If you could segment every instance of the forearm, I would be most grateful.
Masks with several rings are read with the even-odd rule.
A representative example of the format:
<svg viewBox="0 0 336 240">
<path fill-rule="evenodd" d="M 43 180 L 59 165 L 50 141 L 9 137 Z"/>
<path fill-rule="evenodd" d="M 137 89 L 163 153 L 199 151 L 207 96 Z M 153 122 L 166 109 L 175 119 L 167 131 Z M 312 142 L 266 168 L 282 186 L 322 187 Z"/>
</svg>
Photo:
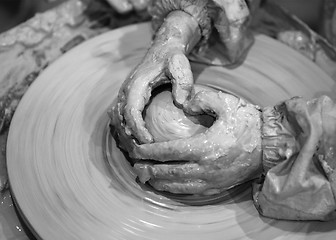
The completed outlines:
<svg viewBox="0 0 336 240">
<path fill-rule="evenodd" d="M 199 28 L 200 34 L 200 41 L 197 42 L 196 49 L 206 43 L 209 38 L 211 30 L 211 20 L 209 16 L 208 1 L 206 0 L 157 0 L 152 2 L 154 3 L 149 7 L 149 13 L 152 17 L 152 24 L 154 31 L 158 31 L 164 23 L 166 21 L 167 17 L 170 13 L 179 11 L 184 12 L 186 15 L 190 15 L 188 19 L 193 19 L 197 24 Z"/>
<path fill-rule="evenodd" d="M 147 54 L 151 56 L 151 58 L 159 60 L 163 59 L 167 59 L 167 56 L 172 55 L 176 53 L 188 54 L 197 44 L 201 38 L 201 34 L 199 26 L 197 22 L 193 17 L 188 14 L 184 12 L 179 10 L 175 10 L 170 13 L 155 34 L 153 42 Z"/>
<path fill-rule="evenodd" d="M 185 53 L 189 53 L 191 49 L 193 49 L 200 40 L 201 38 L 201 30 L 199 26 L 197 21 L 190 15 L 180 10 L 176 10 L 169 13 L 169 14 L 161 26 L 155 34 L 154 42 L 154 46 L 169 45 L 178 48 Z"/>
</svg>

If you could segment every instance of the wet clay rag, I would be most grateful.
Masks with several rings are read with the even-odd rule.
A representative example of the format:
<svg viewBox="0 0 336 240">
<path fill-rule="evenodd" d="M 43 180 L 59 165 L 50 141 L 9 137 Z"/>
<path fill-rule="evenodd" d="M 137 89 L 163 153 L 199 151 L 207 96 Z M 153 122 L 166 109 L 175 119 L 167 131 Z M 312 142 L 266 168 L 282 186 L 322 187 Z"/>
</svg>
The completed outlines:
<svg viewBox="0 0 336 240">
<path fill-rule="evenodd" d="M 261 215 L 277 219 L 296 220 L 319 220 L 324 221 L 336 219 L 336 152 L 336 104 L 328 97 L 324 96 L 307 102 L 301 98 L 296 97 L 272 107 L 265 108 L 263 112 L 263 126 L 262 130 L 263 144 L 263 163 L 265 172 L 261 179 L 255 182 L 253 188 L 253 199 L 256 207 Z"/>
</svg>

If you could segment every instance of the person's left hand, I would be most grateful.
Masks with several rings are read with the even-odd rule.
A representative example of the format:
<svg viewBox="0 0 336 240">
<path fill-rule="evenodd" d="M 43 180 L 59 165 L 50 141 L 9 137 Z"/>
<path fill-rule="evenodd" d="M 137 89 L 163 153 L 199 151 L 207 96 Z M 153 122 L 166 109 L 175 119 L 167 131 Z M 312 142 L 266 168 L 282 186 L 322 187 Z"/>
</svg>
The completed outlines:
<svg viewBox="0 0 336 240">
<path fill-rule="evenodd" d="M 127 13 L 133 10 L 137 11 L 141 11 L 146 9 L 146 8 L 150 2 L 150 0 L 107 0 L 108 3 L 118 12 L 122 14 L 125 13 Z"/>
<path fill-rule="evenodd" d="M 169 14 L 166 18 L 160 29 L 158 30 L 151 46 L 139 65 L 133 70 L 124 82 L 119 91 L 117 101 L 112 110 L 111 114 L 114 126 L 119 130 L 120 136 L 125 136 L 124 141 L 133 140 L 139 143 L 145 143 L 152 142 L 153 138 L 146 128 L 142 115 L 144 109 L 150 99 L 152 89 L 162 84 L 170 82 L 173 87 L 173 93 L 174 99 L 177 104 L 182 105 L 192 92 L 193 86 L 193 77 L 190 65 L 186 55 L 198 42 L 201 36 L 198 24 L 190 15 L 182 11 L 176 11 Z"/>
</svg>

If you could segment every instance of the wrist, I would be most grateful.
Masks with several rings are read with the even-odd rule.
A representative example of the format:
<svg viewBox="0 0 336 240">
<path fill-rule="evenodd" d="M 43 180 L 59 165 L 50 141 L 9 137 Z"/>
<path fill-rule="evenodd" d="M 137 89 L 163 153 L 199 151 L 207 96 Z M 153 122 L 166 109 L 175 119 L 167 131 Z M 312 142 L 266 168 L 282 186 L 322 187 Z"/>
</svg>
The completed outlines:
<svg viewBox="0 0 336 240">
<path fill-rule="evenodd" d="M 197 45 L 201 38 L 201 31 L 197 21 L 189 14 L 180 10 L 176 10 L 169 13 L 160 27 L 155 34 L 153 45 L 154 48 L 165 49 L 169 51 L 178 51 L 187 54 Z"/>
<path fill-rule="evenodd" d="M 161 27 L 163 23 L 172 12 L 183 12 L 187 15 L 197 23 L 200 34 L 200 38 L 197 42 L 195 48 L 196 50 L 202 48 L 202 46 L 206 44 L 209 38 L 211 30 L 211 20 L 208 14 L 208 1 L 200 0 L 168 0 L 170 1 L 162 0 L 153 1 L 153 4 L 149 8 L 149 13 L 152 17 L 152 25 L 155 32 Z M 188 51 L 192 50 L 191 46 Z"/>
</svg>

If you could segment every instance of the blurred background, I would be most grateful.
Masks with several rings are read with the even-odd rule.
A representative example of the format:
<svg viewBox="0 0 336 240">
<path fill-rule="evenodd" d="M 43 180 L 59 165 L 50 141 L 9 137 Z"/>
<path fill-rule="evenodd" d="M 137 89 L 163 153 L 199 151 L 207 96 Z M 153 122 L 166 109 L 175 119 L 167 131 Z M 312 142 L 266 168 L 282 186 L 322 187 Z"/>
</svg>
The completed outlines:
<svg viewBox="0 0 336 240">
<path fill-rule="evenodd" d="M 5 31 L 13 27 L 30 18 L 39 12 L 42 12 L 55 6 L 67 0 L 0 0 L 0 33 Z M 315 30 L 318 30 L 319 24 L 321 21 L 321 13 L 324 0 L 268 0 L 276 3 L 286 8 L 291 12 L 296 15 L 308 24 Z"/>
<path fill-rule="evenodd" d="M 54 7 L 62 2 L 67 0 L 0 0 L 0 33 L 5 31 L 21 23 L 34 16 L 37 12 L 42 12 L 50 8 Z"/>
</svg>

